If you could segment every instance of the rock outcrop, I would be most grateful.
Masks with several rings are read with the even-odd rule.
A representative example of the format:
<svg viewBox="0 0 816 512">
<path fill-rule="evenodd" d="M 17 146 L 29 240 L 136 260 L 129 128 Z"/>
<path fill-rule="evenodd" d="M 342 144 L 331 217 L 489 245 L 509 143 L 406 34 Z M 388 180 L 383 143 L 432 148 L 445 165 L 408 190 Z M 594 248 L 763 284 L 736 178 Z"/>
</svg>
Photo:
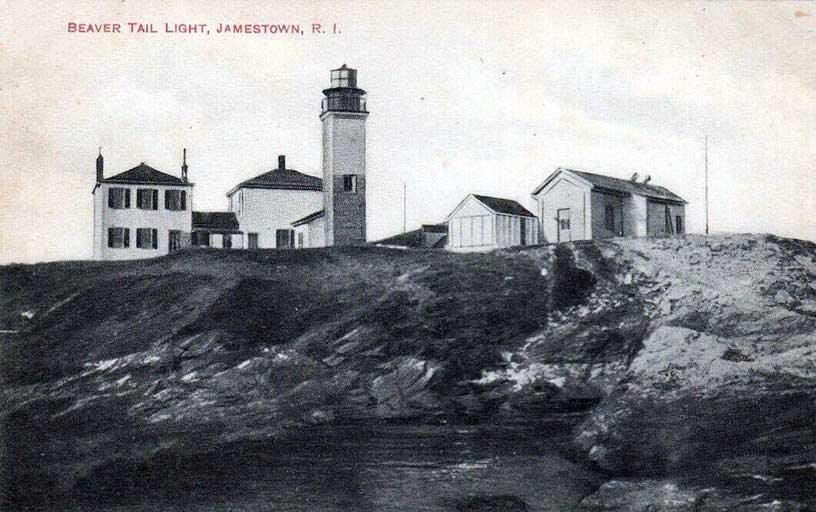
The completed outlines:
<svg viewBox="0 0 816 512">
<path fill-rule="evenodd" d="M 409 422 L 534 422 L 556 412 L 591 411 L 575 437 L 580 457 L 617 478 L 583 501 L 588 510 L 687 510 L 677 503 L 707 503 L 711 510 L 796 509 L 809 500 L 795 489 L 815 483 L 814 374 L 816 367 L 816 250 L 812 244 L 767 236 L 737 235 L 576 243 L 470 255 L 368 248 L 297 251 L 190 251 L 155 260 L 113 263 L 73 262 L 0 268 L 0 414 L 4 500 L 30 500 L 49 487 L 57 496 L 121 465 L 141 463 L 174 452 L 216 453 L 222 446 L 286 436 L 314 424 L 366 421 Z M 760 494 L 745 509 L 739 500 Z"/>
</svg>

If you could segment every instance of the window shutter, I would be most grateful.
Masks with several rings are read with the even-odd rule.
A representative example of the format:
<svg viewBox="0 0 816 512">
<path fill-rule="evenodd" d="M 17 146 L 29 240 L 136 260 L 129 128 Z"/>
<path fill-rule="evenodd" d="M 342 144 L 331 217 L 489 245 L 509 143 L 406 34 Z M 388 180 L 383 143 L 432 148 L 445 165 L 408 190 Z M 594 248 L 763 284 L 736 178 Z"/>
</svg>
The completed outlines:
<svg viewBox="0 0 816 512">
<path fill-rule="evenodd" d="M 170 201 L 171 191 L 169 190 L 165 190 L 165 196 L 164 194 L 165 204 L 165 209 L 169 210 L 170 208 Z"/>
<path fill-rule="evenodd" d="M 110 249 L 114 246 L 114 228 L 108 228 L 108 242 L 107 244 Z"/>
<path fill-rule="evenodd" d="M 129 232 L 129 228 L 123 228 L 123 247 L 129 247 L 129 243 L 130 237 Z"/>
<path fill-rule="evenodd" d="M 152 208 L 153 210 L 157 210 L 158 202 L 158 190 L 153 188 L 152 193 Z"/>
<path fill-rule="evenodd" d="M 124 189 L 125 197 L 125 208 L 130 208 L 130 189 Z"/>
<path fill-rule="evenodd" d="M 144 230 L 141 228 L 137 228 L 136 233 L 136 245 L 138 248 L 142 248 L 144 246 L 143 233 Z"/>
<path fill-rule="evenodd" d="M 111 208 L 115 207 L 114 206 L 114 190 L 116 189 L 110 188 L 108 190 L 108 206 Z"/>
<path fill-rule="evenodd" d="M 182 190 L 181 192 L 180 190 L 180 210 L 186 210 L 186 191 Z"/>
<path fill-rule="evenodd" d="M 152 241 L 152 247 L 153 249 L 157 249 L 157 231 L 156 229 L 152 229 L 152 237 L 151 235 Z"/>
</svg>

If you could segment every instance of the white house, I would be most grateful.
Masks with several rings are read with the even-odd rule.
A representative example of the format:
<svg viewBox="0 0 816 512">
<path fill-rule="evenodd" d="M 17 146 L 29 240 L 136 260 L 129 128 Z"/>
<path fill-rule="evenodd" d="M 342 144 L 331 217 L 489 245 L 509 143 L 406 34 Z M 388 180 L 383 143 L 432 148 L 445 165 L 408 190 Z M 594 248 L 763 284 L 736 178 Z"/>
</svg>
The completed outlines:
<svg viewBox="0 0 816 512">
<path fill-rule="evenodd" d="M 516 201 L 506 199 L 470 194 L 447 216 L 448 234 L 446 249 L 459 252 L 472 251 L 486 251 L 504 247 L 534 245 L 538 243 L 539 228 L 536 216 Z"/>
<path fill-rule="evenodd" d="M 189 243 L 192 222 L 193 186 L 187 179 L 186 149 L 181 178 L 160 172 L 142 162 L 138 166 L 108 178 L 104 177 L 104 160 L 100 151 L 96 164 L 96 184 L 93 191 L 94 199 L 94 259 L 105 260 L 137 259 L 163 255 Z"/>
<path fill-rule="evenodd" d="M 649 184 L 650 176 L 639 182 L 637 173 L 628 180 L 568 169 L 558 168 L 532 192 L 532 196 L 538 203 L 538 211 L 544 242 L 561 242 L 579 240 L 600 239 L 625 236 L 656 236 L 685 233 L 685 200 L 665 188 Z"/>
<path fill-rule="evenodd" d="M 286 168 L 285 156 L 281 154 L 278 158 L 278 168 L 267 172 L 237 185 L 226 194 L 229 200 L 229 211 L 235 213 L 241 232 L 241 246 L 248 248 L 282 248 L 286 249 L 295 247 L 295 232 L 291 222 L 320 210 L 323 206 L 323 179 Z"/>
</svg>

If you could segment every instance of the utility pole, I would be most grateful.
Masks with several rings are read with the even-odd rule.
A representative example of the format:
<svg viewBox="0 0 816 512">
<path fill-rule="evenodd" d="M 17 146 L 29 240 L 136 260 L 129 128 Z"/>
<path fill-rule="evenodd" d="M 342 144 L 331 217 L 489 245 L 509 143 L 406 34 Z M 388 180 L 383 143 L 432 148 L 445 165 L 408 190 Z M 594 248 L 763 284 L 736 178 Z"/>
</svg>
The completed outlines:
<svg viewBox="0 0 816 512">
<path fill-rule="evenodd" d="M 403 183 L 403 233 L 407 232 L 407 226 L 406 228 L 407 222 L 407 186 L 405 180 Z"/>
<path fill-rule="evenodd" d="M 706 223 L 705 232 L 707 236 L 709 233 L 709 195 L 708 172 L 708 137 L 706 133 L 705 140 L 705 209 Z"/>
</svg>

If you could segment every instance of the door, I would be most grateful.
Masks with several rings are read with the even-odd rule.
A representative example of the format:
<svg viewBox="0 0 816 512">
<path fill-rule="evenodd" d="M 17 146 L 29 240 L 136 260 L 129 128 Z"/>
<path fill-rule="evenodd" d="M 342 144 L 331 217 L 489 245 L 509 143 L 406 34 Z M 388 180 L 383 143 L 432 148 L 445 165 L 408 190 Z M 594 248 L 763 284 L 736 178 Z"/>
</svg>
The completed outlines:
<svg viewBox="0 0 816 512">
<path fill-rule="evenodd" d="M 258 233 L 248 233 L 248 243 L 247 245 L 248 249 L 257 249 L 259 244 L 258 237 Z"/>
<path fill-rule="evenodd" d="M 181 248 L 181 232 L 177 230 L 170 230 L 169 232 L 168 245 L 169 251 L 173 252 Z"/>
<path fill-rule="evenodd" d="M 276 230 L 276 249 L 289 249 L 293 248 L 294 234 L 293 230 L 284 229 Z"/>
<path fill-rule="evenodd" d="M 557 230 L 558 236 L 557 242 L 564 242 L 571 241 L 570 211 L 567 207 L 567 209 L 557 209 L 557 222 L 558 226 Z"/>
</svg>

